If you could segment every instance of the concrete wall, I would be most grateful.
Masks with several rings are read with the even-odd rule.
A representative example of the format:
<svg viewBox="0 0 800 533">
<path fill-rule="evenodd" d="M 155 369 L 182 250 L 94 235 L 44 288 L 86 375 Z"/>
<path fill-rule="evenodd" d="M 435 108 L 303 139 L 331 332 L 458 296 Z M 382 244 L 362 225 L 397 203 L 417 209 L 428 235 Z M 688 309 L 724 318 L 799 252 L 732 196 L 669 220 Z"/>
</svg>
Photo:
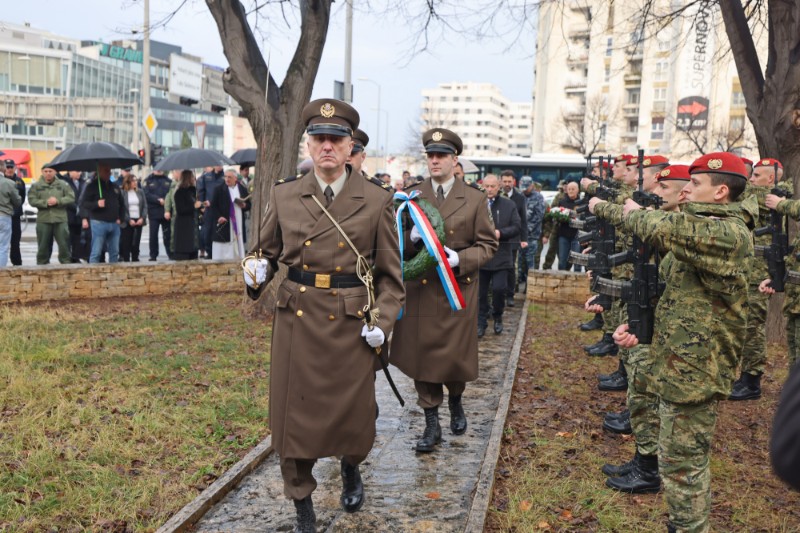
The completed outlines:
<svg viewBox="0 0 800 533">
<path fill-rule="evenodd" d="M 527 299 L 537 302 L 548 303 L 584 304 L 591 294 L 589 289 L 590 281 L 585 273 L 578 273 L 550 270 L 533 270 L 529 272 L 527 291 Z"/>
<path fill-rule="evenodd" d="M 161 295 L 194 292 L 243 291 L 241 268 L 239 262 L 207 261 L 184 261 L 153 264 L 139 263 L 53 265 L 24 268 L 17 267 L 0 269 L 0 303 L 29 303 L 50 300 Z"/>
</svg>

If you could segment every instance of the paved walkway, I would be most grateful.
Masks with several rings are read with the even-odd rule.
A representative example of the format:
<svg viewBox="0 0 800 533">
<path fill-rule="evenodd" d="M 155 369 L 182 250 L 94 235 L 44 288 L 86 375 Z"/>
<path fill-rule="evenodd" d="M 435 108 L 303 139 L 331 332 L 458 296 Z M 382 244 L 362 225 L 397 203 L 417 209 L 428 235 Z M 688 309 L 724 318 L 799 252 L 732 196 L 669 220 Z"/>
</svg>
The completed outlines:
<svg viewBox="0 0 800 533">
<path fill-rule="evenodd" d="M 341 483 L 338 461 L 333 458 L 319 460 L 313 471 L 319 485 L 313 496 L 319 532 L 459 532 L 465 529 L 496 413 L 506 371 L 524 300 L 517 300 L 517 307 L 506 309 L 504 334 L 495 336 L 490 328 L 480 345 L 480 379 L 468 385 L 463 398 L 469 424 L 467 432 L 461 436 L 453 436 L 449 428 L 449 412 L 445 404 L 440 410 L 443 433 L 443 444 L 433 454 L 416 454 L 412 448 L 424 429 L 423 411 L 416 404 L 413 382 L 392 366 L 392 375 L 406 401 L 405 409 L 400 407 L 381 372 L 377 382 L 377 396 L 380 409 L 375 446 L 362 467 L 366 498 L 364 507 L 356 514 L 342 512 L 339 502 Z M 292 530 L 295 514 L 293 503 L 284 498 L 277 456 L 272 454 L 207 514 L 194 530 L 202 532 L 283 532 Z"/>
</svg>

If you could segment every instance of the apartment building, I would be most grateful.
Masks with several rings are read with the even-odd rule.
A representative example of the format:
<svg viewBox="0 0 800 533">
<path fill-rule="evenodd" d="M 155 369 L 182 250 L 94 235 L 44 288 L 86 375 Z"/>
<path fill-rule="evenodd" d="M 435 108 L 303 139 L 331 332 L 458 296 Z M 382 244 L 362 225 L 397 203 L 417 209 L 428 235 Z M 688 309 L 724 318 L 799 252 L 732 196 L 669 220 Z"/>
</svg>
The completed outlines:
<svg viewBox="0 0 800 533">
<path fill-rule="evenodd" d="M 749 154 L 757 152 L 753 129 L 745 117 L 744 99 L 717 3 L 710 2 L 693 5 L 681 17 L 657 27 L 642 25 L 640 5 L 630 0 L 596 3 L 579 0 L 543 3 L 539 12 L 533 111 L 533 151 L 577 153 L 632 152 L 639 149 L 670 154 L 676 159 L 689 159 L 700 151 L 729 150 Z M 757 34 L 758 55 L 766 56 L 766 39 Z M 666 13 L 672 9 L 668 2 L 656 3 L 656 9 Z"/>
<path fill-rule="evenodd" d="M 531 151 L 531 102 L 512 102 L 504 96 L 496 85 L 489 83 L 453 83 L 441 83 L 437 88 L 422 90 L 422 131 L 434 127 L 443 127 L 455 131 L 464 142 L 464 155 L 479 157 L 503 155 L 529 155 Z"/>
</svg>

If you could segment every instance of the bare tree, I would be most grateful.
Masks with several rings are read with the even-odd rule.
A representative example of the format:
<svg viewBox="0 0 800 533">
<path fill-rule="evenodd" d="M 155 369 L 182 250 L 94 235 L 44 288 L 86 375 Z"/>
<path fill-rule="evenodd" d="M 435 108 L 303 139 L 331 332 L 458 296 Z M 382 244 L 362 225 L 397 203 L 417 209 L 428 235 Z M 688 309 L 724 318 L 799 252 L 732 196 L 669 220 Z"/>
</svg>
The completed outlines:
<svg viewBox="0 0 800 533">
<path fill-rule="evenodd" d="M 751 151 L 757 147 L 748 128 L 743 124 L 739 126 L 730 125 L 713 127 L 710 131 L 705 123 L 700 127 L 696 127 L 694 119 L 689 119 L 686 121 L 674 123 L 676 133 L 680 135 L 683 140 L 687 141 L 690 148 L 676 155 L 683 157 L 693 156 L 698 154 L 703 155 L 709 152 L 717 151 L 732 152 Z"/>
<path fill-rule="evenodd" d="M 594 154 L 600 144 L 605 141 L 605 136 L 608 126 L 615 123 L 619 117 L 619 107 L 608 102 L 607 98 L 602 95 L 598 94 L 588 98 L 585 105 L 571 108 L 564 108 L 555 125 L 555 137 L 562 148 L 572 149 L 581 154 L 588 157 Z"/>
</svg>

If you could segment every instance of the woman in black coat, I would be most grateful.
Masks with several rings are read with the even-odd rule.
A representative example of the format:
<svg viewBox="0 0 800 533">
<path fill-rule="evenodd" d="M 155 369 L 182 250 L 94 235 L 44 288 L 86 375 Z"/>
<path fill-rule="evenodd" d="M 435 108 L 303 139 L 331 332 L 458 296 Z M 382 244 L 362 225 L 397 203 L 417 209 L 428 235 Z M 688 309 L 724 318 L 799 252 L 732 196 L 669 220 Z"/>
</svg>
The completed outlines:
<svg viewBox="0 0 800 533">
<path fill-rule="evenodd" d="M 172 236 L 170 243 L 174 260 L 190 260 L 197 259 L 199 247 L 198 215 L 201 204 L 197 199 L 196 184 L 194 173 L 190 170 L 184 170 L 181 174 L 179 183 L 175 190 L 173 199 Z"/>
</svg>

